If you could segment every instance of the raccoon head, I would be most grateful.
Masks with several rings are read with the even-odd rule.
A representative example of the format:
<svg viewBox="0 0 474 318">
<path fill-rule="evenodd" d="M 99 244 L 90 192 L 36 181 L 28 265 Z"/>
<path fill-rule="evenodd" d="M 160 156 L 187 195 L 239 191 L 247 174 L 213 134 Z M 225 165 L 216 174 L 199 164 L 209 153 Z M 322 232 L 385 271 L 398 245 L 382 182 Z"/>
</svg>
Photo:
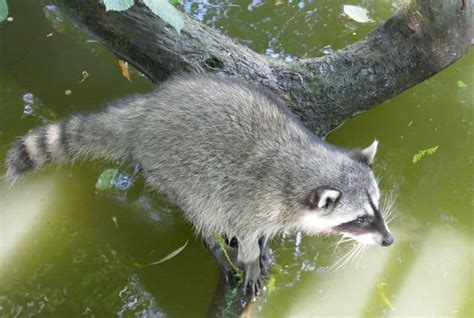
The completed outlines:
<svg viewBox="0 0 474 318">
<path fill-rule="evenodd" d="M 315 233 L 322 232 L 340 234 L 354 239 L 365 244 L 378 244 L 384 246 L 390 246 L 395 240 L 390 232 L 379 206 L 380 194 L 377 182 L 371 168 L 377 150 L 378 142 L 374 141 L 371 146 L 361 150 L 351 152 L 346 160 L 341 160 L 336 169 L 332 171 L 327 179 L 327 184 L 320 185 L 312 189 L 306 197 L 304 202 L 306 209 L 300 224 L 306 232 Z"/>
</svg>

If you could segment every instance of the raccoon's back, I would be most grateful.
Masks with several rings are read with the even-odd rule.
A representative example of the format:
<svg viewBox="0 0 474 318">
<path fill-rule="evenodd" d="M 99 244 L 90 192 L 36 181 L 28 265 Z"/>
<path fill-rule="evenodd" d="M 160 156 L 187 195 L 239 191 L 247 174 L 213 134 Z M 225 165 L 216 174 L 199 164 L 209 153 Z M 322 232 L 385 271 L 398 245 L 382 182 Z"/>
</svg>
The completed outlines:
<svg viewBox="0 0 474 318">
<path fill-rule="evenodd" d="M 289 114 L 280 103 L 264 91 L 240 81 L 214 76 L 195 75 L 190 77 L 178 78 L 167 82 L 149 96 L 150 105 L 144 111 L 143 121 L 138 129 L 139 138 L 137 155 L 147 154 L 142 159 L 155 160 L 158 155 L 162 160 L 167 159 L 174 162 L 179 159 L 183 164 L 173 166 L 192 169 L 191 161 L 200 166 L 195 168 L 203 169 L 203 163 L 215 170 L 242 164 L 256 151 L 277 145 L 282 147 L 286 143 L 293 142 L 305 135 L 304 129 Z"/>
<path fill-rule="evenodd" d="M 139 136 L 134 156 L 142 165 L 149 182 L 172 197 L 188 213 L 203 213 L 202 211 L 212 210 L 215 217 L 221 220 L 229 219 L 229 215 L 217 214 L 242 209 L 248 209 L 252 199 L 248 197 L 256 181 L 254 173 L 261 160 L 277 149 L 303 138 L 305 134 L 304 130 L 287 112 L 282 106 L 267 93 L 244 83 L 215 76 L 195 76 L 184 78 L 177 78 L 166 83 L 149 96 L 152 102 L 138 130 Z"/>
</svg>

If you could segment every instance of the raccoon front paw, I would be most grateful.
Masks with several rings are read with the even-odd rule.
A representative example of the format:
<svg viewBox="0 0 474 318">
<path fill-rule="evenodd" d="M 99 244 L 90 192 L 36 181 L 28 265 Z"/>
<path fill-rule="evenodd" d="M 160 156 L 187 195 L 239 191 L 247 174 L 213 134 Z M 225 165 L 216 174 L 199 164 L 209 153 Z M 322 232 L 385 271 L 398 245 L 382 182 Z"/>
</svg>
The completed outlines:
<svg viewBox="0 0 474 318">
<path fill-rule="evenodd" d="M 227 245 L 223 247 L 220 246 L 218 242 L 213 242 L 209 243 L 208 241 L 204 240 L 204 244 L 214 257 L 217 261 L 219 266 L 223 273 L 227 284 L 231 284 L 237 280 L 235 268 L 234 264 L 238 264 L 237 257 L 238 249 Z"/>
<path fill-rule="evenodd" d="M 244 293 L 249 296 L 252 301 L 256 300 L 256 296 L 260 295 L 261 285 L 261 275 L 260 260 L 259 258 L 253 262 L 244 265 L 245 274 L 245 278 L 244 283 L 242 287 Z"/>
</svg>

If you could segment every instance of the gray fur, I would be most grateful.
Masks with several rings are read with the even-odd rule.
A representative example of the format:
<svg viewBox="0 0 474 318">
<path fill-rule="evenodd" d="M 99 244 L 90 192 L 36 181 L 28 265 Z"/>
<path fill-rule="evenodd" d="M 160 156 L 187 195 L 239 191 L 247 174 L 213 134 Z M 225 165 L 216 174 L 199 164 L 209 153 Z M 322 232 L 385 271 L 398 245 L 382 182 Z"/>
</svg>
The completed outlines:
<svg viewBox="0 0 474 318">
<path fill-rule="evenodd" d="M 7 155 L 7 175 L 11 180 L 53 161 L 70 161 L 84 157 L 131 160 L 141 165 L 148 184 L 153 188 L 167 195 L 180 206 L 186 217 L 210 243 L 215 232 L 231 237 L 237 237 L 239 242 L 239 260 L 245 263 L 259 257 L 258 237 L 271 237 L 282 231 L 303 230 L 312 234 L 323 232 L 334 232 L 337 225 L 354 220 L 366 211 L 368 192 L 378 206 L 378 187 L 370 167 L 376 149 L 361 151 L 340 149 L 326 143 L 305 128 L 288 112 L 283 104 L 266 91 L 239 81 L 216 76 L 193 75 L 176 77 L 164 83 L 157 89 L 145 95 L 119 100 L 98 113 L 73 115 L 63 121 L 44 128 L 35 129 L 16 143 Z M 307 200 L 312 190 L 322 186 L 340 191 L 340 197 L 326 207 L 309 208 Z M 321 226 L 313 225 L 313 219 L 318 221 Z M 30 145 L 25 148 L 25 141 L 29 138 Z M 36 144 L 32 148 L 32 139 Z"/>
</svg>

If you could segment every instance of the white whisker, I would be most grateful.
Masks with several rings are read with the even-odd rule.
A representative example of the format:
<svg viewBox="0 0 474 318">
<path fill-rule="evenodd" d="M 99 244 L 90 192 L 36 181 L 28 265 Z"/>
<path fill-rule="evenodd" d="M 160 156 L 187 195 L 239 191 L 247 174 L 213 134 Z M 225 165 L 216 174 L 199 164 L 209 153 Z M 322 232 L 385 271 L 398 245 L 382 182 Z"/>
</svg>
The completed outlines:
<svg viewBox="0 0 474 318">
<path fill-rule="evenodd" d="M 341 246 L 339 245 L 344 245 L 344 243 L 351 242 L 355 242 L 355 240 L 354 239 L 347 236 L 343 234 L 342 234 L 339 240 L 335 242 L 330 243 L 324 246 L 324 248 L 330 247 L 331 248 L 337 249 Z"/>
<path fill-rule="evenodd" d="M 356 260 L 359 254 L 363 248 L 364 245 L 359 243 L 357 246 L 356 251 L 350 258 L 351 259 L 347 260 L 344 266 L 349 265 L 347 264 L 354 262 L 352 261 Z"/>
<path fill-rule="evenodd" d="M 358 268 L 358 262 L 359 256 L 360 256 L 364 246 L 361 243 L 359 248 L 358 251 L 353 258 L 353 262 L 356 262 L 356 268 Z"/>
<path fill-rule="evenodd" d="M 392 216 L 388 219 L 386 221 L 387 225 L 388 224 L 399 215 L 394 215 Z"/>
<path fill-rule="evenodd" d="M 377 185 L 378 184 L 379 184 L 383 181 L 384 175 L 383 177 L 382 173 L 377 174 L 375 177 Z"/>
<path fill-rule="evenodd" d="M 337 247 L 339 247 L 339 245 L 340 245 L 347 242 L 354 241 L 352 238 L 348 238 L 343 236 L 341 239 L 336 242 L 335 242 L 329 245 Z"/>
<path fill-rule="evenodd" d="M 356 268 L 359 268 L 360 261 L 361 261 L 364 255 L 368 249 L 369 245 L 364 245 L 360 254 L 359 255 L 356 265 Z"/>
<path fill-rule="evenodd" d="M 329 268 L 329 270 L 336 269 L 340 269 L 342 265 L 344 265 L 345 262 L 347 258 L 350 258 L 351 254 L 356 250 L 358 245 L 354 244 L 352 248 L 346 253 L 341 257 L 343 258 L 340 259 L 334 264 Z"/>
<path fill-rule="evenodd" d="M 353 248 L 348 252 L 337 262 L 332 266 L 331 265 L 330 269 L 341 269 L 345 267 L 357 253 L 361 247 L 361 244 L 354 244 Z"/>
<path fill-rule="evenodd" d="M 395 205 L 396 197 L 393 193 L 394 192 L 390 192 L 385 198 L 381 204 L 381 213 L 383 218 L 386 223 L 388 223 L 387 221 L 392 215 L 395 209 L 394 210 Z"/>
</svg>

